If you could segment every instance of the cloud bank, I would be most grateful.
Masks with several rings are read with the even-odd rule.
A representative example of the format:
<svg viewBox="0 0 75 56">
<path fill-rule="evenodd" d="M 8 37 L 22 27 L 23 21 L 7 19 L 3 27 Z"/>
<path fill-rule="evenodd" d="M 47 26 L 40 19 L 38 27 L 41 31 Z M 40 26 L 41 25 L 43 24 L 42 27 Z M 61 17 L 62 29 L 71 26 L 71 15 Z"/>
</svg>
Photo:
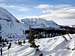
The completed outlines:
<svg viewBox="0 0 75 56">
<path fill-rule="evenodd" d="M 75 6 L 70 5 L 66 4 L 61 4 L 63 5 L 59 4 L 61 5 L 51 5 L 45 4 L 42 4 L 38 5 L 34 8 L 40 9 L 42 14 L 39 16 L 28 16 L 25 18 L 42 18 L 48 20 L 53 20 L 59 24 L 62 25 L 74 25 L 75 23 Z"/>
<path fill-rule="evenodd" d="M 75 17 L 75 7 L 70 5 L 51 5 L 45 4 L 41 4 L 36 7 L 37 8 L 42 10 L 42 14 L 44 14 L 38 17 L 44 18 L 53 19 L 53 18 L 56 19 L 66 19 L 64 18 L 69 19 L 74 19 Z"/>
</svg>

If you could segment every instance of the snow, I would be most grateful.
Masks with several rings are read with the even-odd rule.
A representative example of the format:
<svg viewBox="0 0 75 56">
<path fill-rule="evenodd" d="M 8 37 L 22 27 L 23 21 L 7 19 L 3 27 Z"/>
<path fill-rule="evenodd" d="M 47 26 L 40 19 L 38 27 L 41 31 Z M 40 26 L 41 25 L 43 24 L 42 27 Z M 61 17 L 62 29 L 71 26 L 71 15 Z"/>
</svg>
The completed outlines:
<svg viewBox="0 0 75 56">
<path fill-rule="evenodd" d="M 11 38 L 14 34 L 15 38 L 17 34 L 19 36 L 23 35 L 24 28 L 25 28 L 23 24 L 18 21 L 14 16 L 5 9 L 0 7 L 0 24 L 1 28 L 0 33 L 1 31 L 0 35 L 2 35 L 4 37 L 10 37 L 11 35 Z"/>
<path fill-rule="evenodd" d="M 69 41 L 65 41 L 65 39 L 61 36 L 53 37 L 53 38 L 39 39 L 40 40 L 36 39 L 35 41 L 37 45 L 40 45 L 39 49 L 41 50 L 37 53 L 35 48 L 32 48 L 30 47 L 28 42 L 27 42 L 21 46 L 14 43 L 13 41 L 12 46 L 8 51 L 6 46 L 5 48 L 4 46 L 3 51 L 3 56 L 7 56 L 9 54 L 11 56 L 39 56 L 39 53 L 43 53 L 43 56 L 51 56 L 49 55 L 54 56 L 74 56 L 75 54 L 75 50 L 71 50 L 75 47 L 75 41 L 74 43 L 75 37 L 74 38 L 75 34 L 73 34 L 72 37 L 72 39 L 67 40 Z M 71 49 L 66 49 L 69 47 Z M 65 34 L 65 36 L 66 36 L 66 35 Z M 9 53 L 8 54 L 8 52 L 9 52 Z"/>
<path fill-rule="evenodd" d="M 25 23 L 23 24 L 27 27 L 29 27 L 30 24 L 32 26 L 30 27 L 37 28 L 43 28 L 48 27 L 59 28 L 59 25 L 57 24 L 53 21 L 48 21 L 44 19 L 40 18 L 36 19 L 38 18 L 30 18 L 32 19 L 26 18 L 28 19 L 22 19 L 21 21 Z"/>
</svg>

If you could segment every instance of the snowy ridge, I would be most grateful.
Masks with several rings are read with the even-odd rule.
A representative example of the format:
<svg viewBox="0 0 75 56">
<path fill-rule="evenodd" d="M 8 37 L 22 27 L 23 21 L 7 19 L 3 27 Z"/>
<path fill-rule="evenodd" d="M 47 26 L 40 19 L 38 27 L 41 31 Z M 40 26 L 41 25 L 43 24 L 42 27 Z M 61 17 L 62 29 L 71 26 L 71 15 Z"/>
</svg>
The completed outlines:
<svg viewBox="0 0 75 56">
<path fill-rule="evenodd" d="M 44 19 L 40 18 L 30 18 L 32 19 L 26 18 L 28 19 L 24 19 L 20 20 L 25 23 L 23 24 L 28 27 L 29 27 L 30 24 L 32 26 L 30 27 L 37 28 L 41 28 L 39 27 L 43 28 L 48 27 L 59 28 L 59 25 L 57 24 L 53 21 L 48 21 Z"/>
<path fill-rule="evenodd" d="M 0 20 L 12 21 L 14 22 L 18 20 L 10 13 L 5 9 L 1 7 L 0 8 Z"/>
<path fill-rule="evenodd" d="M 4 37 L 11 37 L 9 36 L 13 37 L 13 34 L 16 38 L 16 35 L 21 35 L 19 36 L 23 35 L 23 32 L 24 28 L 23 24 L 18 21 L 14 16 L 5 9 L 0 7 L 0 24 L 1 30 L 0 31 L 1 33 L 0 34 Z"/>
</svg>

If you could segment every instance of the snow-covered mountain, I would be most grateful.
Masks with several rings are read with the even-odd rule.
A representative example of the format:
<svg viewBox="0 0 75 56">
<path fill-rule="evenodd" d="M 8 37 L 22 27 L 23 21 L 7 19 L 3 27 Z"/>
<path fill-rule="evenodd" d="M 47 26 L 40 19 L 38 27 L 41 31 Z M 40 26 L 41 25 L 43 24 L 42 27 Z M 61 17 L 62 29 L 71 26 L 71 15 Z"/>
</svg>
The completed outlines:
<svg viewBox="0 0 75 56">
<path fill-rule="evenodd" d="M 22 23 L 23 21 L 25 26 L 29 27 L 30 24 L 32 26 L 30 27 L 36 28 L 40 27 L 42 28 L 45 27 L 43 28 L 47 27 L 58 28 L 59 28 L 59 25 L 57 24 L 53 21 L 48 21 L 44 19 L 40 18 L 30 18 L 32 19 L 26 18 L 28 19 L 22 19 Z"/>
<path fill-rule="evenodd" d="M 0 35 L 4 36 L 5 37 L 11 36 L 14 35 L 14 36 L 17 35 L 23 35 L 23 31 L 24 27 L 22 23 L 21 23 L 10 13 L 5 9 L 0 7 L 0 33 L 1 31 Z"/>
<path fill-rule="evenodd" d="M 34 18 L 28 19 L 30 18 L 20 20 L 23 22 L 19 22 L 19 20 L 18 20 L 10 13 L 5 9 L 0 7 L 0 33 L 1 31 L 0 35 L 4 36 L 4 37 L 8 36 L 7 37 L 11 36 L 12 38 L 14 34 L 15 37 L 16 35 L 20 37 L 24 35 L 23 32 L 24 34 L 25 29 L 28 29 L 30 24 L 31 26 L 31 27 L 35 28 L 40 27 L 48 27 L 59 28 L 59 25 L 57 24 L 53 21 L 48 21 L 44 19 L 38 18 Z"/>
</svg>

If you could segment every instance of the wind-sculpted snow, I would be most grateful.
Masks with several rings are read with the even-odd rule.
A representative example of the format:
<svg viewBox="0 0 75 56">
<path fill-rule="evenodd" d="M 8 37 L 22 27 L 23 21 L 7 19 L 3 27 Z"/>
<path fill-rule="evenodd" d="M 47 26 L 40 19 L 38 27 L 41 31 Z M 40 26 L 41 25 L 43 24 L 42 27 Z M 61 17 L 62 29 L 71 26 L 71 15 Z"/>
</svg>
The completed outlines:
<svg viewBox="0 0 75 56">
<path fill-rule="evenodd" d="M 53 38 L 39 39 L 39 40 L 36 39 L 35 41 L 37 45 L 40 45 L 40 47 L 39 48 L 40 50 L 39 52 L 36 52 L 36 49 L 35 48 L 31 48 L 31 47 L 30 48 L 28 42 L 27 42 L 21 46 L 20 46 L 13 43 L 12 43 L 12 47 L 9 50 L 6 50 L 6 48 L 3 48 L 5 50 L 3 51 L 3 56 L 7 56 L 8 55 L 8 51 L 9 51 L 9 54 L 10 56 L 39 56 L 40 53 L 43 53 L 43 56 L 74 56 L 75 55 L 75 50 L 72 50 L 73 48 L 72 46 L 73 46 L 73 44 L 75 44 L 74 39 L 75 39 L 75 37 L 74 37 L 75 35 L 72 35 L 72 39 L 69 39 L 68 41 L 65 41 L 65 39 L 62 36 L 58 36 Z M 70 49 L 68 49 L 68 46 Z M 72 43 L 73 41 L 74 43 Z M 71 46 L 70 48 L 69 46 Z M 65 35 L 66 36 L 66 35 Z M 66 38 L 67 38 L 67 37 Z M 71 43 L 71 44 L 70 44 Z M 72 49 L 71 48 L 72 48 Z"/>
</svg>

